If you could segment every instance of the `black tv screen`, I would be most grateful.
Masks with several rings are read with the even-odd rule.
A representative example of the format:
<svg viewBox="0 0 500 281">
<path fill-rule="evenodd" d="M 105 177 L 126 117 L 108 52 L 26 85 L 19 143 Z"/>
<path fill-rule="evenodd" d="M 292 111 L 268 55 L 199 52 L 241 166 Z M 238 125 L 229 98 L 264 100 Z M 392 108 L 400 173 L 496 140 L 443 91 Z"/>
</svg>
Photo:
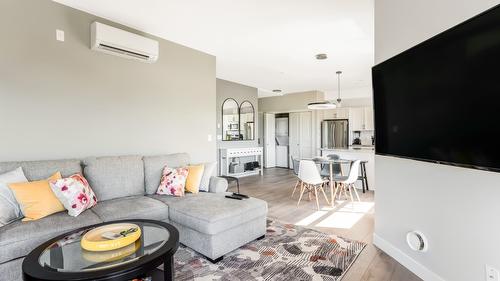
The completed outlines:
<svg viewBox="0 0 500 281">
<path fill-rule="evenodd" d="M 488 170 L 500 171 L 500 5 L 499 5 L 416 46 L 375 66 L 372 70 L 375 119 L 376 154 L 394 156 Z"/>
</svg>

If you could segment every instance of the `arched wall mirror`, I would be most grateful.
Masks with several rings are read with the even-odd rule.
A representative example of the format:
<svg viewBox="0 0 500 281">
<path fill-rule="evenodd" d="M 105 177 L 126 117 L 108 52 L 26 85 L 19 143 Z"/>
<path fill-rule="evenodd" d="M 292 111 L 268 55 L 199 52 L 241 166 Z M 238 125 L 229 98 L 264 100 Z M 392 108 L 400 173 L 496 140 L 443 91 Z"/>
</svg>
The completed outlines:
<svg viewBox="0 0 500 281">
<path fill-rule="evenodd" d="M 255 111 L 253 105 L 248 101 L 243 101 L 240 106 L 240 140 L 254 140 L 255 136 Z"/>
<path fill-rule="evenodd" d="M 237 102 L 233 98 L 228 98 L 223 102 L 222 107 L 222 137 L 223 141 L 229 141 L 240 140 L 240 136 L 239 125 L 240 121 L 239 116 L 239 107 Z"/>
</svg>

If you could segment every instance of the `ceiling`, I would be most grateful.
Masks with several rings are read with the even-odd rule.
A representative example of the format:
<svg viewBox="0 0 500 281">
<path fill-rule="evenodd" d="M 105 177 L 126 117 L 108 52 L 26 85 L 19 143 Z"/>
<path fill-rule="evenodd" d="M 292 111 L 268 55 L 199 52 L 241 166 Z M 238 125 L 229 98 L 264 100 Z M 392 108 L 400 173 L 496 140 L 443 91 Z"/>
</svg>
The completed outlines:
<svg viewBox="0 0 500 281">
<path fill-rule="evenodd" d="M 217 77 L 258 88 L 260 96 L 274 95 L 271 89 L 282 89 L 284 93 L 300 92 L 314 90 L 329 92 L 337 88 L 336 70 L 342 70 L 342 89 L 368 89 L 371 84 L 371 67 L 374 63 L 374 0 L 214 0 L 210 1 L 194 0 L 84 0 L 55 0 L 55 1 L 169 40 L 213 55 L 217 57 Z M 329 59 L 319 62 L 314 56 L 319 53 L 326 53 Z M 369 89 L 365 96 L 371 96 Z"/>
</svg>

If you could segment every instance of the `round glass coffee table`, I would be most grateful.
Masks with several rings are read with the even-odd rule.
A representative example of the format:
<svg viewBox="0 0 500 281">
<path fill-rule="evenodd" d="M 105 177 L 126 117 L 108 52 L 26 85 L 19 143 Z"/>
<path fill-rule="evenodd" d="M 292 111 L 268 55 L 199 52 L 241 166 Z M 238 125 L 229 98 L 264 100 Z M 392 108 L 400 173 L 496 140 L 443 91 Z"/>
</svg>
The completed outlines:
<svg viewBox="0 0 500 281">
<path fill-rule="evenodd" d="M 150 220 L 123 220 L 98 224 L 74 230 L 50 240 L 33 250 L 24 260 L 22 266 L 24 280 L 77 280 L 81 281 L 88 280 L 130 280 L 150 276 L 160 264 L 164 264 L 164 280 L 174 280 L 173 256 L 179 246 L 179 232 L 174 226 L 163 222 Z M 138 225 L 141 229 L 142 234 L 140 239 L 128 246 L 116 250 L 103 252 L 92 252 L 83 249 L 80 244 L 81 237 L 90 230 L 100 226 L 115 223 L 133 223 Z"/>
</svg>

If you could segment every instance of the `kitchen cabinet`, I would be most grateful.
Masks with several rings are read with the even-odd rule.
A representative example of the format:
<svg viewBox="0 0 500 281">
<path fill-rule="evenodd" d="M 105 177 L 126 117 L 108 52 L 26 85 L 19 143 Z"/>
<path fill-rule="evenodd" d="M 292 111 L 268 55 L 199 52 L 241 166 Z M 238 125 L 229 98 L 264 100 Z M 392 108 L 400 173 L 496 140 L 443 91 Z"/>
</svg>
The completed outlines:
<svg viewBox="0 0 500 281">
<path fill-rule="evenodd" d="M 364 130 L 364 108 L 350 108 L 349 113 L 349 123 L 350 131 L 359 131 Z"/>
<path fill-rule="evenodd" d="M 323 119 L 348 119 L 349 117 L 349 109 L 347 108 L 338 108 L 336 109 L 324 110 L 323 115 Z"/>
<path fill-rule="evenodd" d="M 374 130 L 374 123 L 373 108 L 371 107 L 365 107 L 364 110 L 364 122 L 365 130 Z"/>
<path fill-rule="evenodd" d="M 355 108 L 350 108 L 349 111 L 349 115 L 350 131 L 374 130 L 373 111 L 374 110 L 370 107 L 359 107 Z"/>
</svg>

